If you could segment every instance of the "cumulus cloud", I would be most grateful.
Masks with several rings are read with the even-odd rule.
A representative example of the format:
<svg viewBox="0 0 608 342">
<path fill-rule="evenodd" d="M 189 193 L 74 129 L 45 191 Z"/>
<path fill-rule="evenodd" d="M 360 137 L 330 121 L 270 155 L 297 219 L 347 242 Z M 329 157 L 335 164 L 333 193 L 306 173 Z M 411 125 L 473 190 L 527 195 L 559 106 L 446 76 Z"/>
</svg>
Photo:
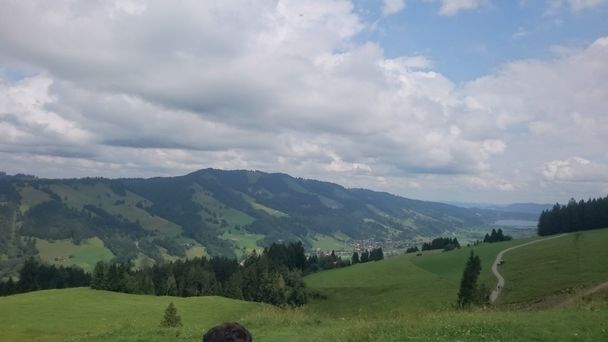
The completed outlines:
<svg viewBox="0 0 608 342">
<path fill-rule="evenodd" d="M 564 160 L 554 160 L 543 164 L 540 170 L 544 178 L 549 181 L 585 182 L 591 182 L 608 183 L 608 165 L 596 163 L 580 157 L 572 157 Z"/>
<path fill-rule="evenodd" d="M 383 6 L 382 11 L 384 16 L 387 16 L 395 14 L 399 12 L 404 9 L 406 4 L 405 0 L 383 0 Z"/>
<path fill-rule="evenodd" d="M 372 187 L 417 197 L 440 197 L 447 191 L 465 196 L 472 187 L 491 197 L 497 192 L 529 196 L 541 177 L 535 169 L 548 160 L 564 160 L 585 150 L 587 159 L 606 164 L 605 146 L 608 123 L 604 110 L 608 96 L 608 38 L 601 38 L 592 44 L 549 61 L 525 60 L 506 64 L 496 72 L 460 85 L 433 69 L 432 60 L 420 55 L 387 58 L 380 44 L 356 39 L 366 26 L 349 1 L 331 0 L 298 1 L 292 0 L 181 2 L 123 0 L 96 2 L 56 1 L 6 2 L 0 12 L 0 67 L 25 70 L 23 79 L 0 78 L 0 164 L 10 172 L 38 173 L 43 176 L 145 176 L 182 174 L 203 167 L 260 169 L 340 182 L 348 186 Z M 445 15 L 480 6 L 481 1 L 442 1 Z M 403 1 L 384 3 L 395 10 Z"/>
</svg>

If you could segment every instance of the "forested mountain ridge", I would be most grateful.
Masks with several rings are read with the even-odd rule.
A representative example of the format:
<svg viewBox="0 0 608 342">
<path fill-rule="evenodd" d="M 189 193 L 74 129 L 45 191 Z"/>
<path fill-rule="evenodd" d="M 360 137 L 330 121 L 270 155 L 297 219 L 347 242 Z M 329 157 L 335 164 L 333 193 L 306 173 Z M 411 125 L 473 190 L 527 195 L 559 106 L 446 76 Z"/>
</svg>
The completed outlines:
<svg viewBox="0 0 608 342">
<path fill-rule="evenodd" d="M 529 218 L 525 214 L 505 213 L 489 210 L 459 208 L 451 205 L 409 199 L 385 193 L 361 189 L 348 189 L 336 184 L 293 177 L 285 174 L 255 171 L 204 169 L 184 176 L 141 179 L 116 179 L 94 178 L 70 179 L 42 179 L 21 175 L 0 177 L 0 269 L 8 273 L 27 255 L 39 255 L 57 263 L 91 265 L 97 259 L 115 259 L 143 263 L 209 254 L 230 256 L 241 255 L 275 241 L 301 240 L 309 250 L 315 247 L 327 249 L 347 241 L 368 239 L 417 240 L 491 223 L 500 218 Z"/>
</svg>

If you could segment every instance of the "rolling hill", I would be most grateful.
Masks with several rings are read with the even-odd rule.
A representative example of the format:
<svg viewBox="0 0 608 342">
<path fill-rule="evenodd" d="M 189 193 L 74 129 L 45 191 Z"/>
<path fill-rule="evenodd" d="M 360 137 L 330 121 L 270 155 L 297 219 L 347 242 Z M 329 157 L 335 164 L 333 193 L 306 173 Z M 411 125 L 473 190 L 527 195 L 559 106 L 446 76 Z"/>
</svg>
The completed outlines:
<svg viewBox="0 0 608 342">
<path fill-rule="evenodd" d="M 363 189 L 348 189 L 336 184 L 256 171 L 204 169 L 184 176 L 143 179 L 114 179 L 94 178 L 72 179 L 42 179 L 22 175 L 0 176 L 0 278 L 15 271 L 24 255 L 39 255 L 46 261 L 62 265 L 77 264 L 89 270 L 96 260 L 130 260 L 139 265 L 206 254 L 213 255 L 240 256 L 276 241 L 301 240 L 310 251 L 317 248 L 351 250 L 350 243 L 354 240 L 398 241 L 405 244 L 442 235 L 474 230 L 478 227 L 486 227 L 499 219 L 517 218 L 536 219 L 534 214 L 462 208 L 440 203 L 415 200 Z"/>
<path fill-rule="evenodd" d="M 559 262 L 560 267 L 552 267 L 550 260 L 566 255 L 575 259 L 577 253 L 586 253 L 591 258 L 605 258 L 606 250 L 601 242 L 606 240 L 608 229 L 571 234 L 562 238 L 523 247 L 505 256 L 504 272 L 507 280 L 504 301 L 492 307 L 461 311 L 454 308 L 458 284 L 469 248 L 448 252 L 428 252 L 421 256 L 405 255 L 365 264 L 313 274 L 306 278 L 308 286 L 321 295 L 306 306 L 296 309 L 284 309 L 271 306 L 216 297 L 198 297 L 184 298 L 131 295 L 79 288 L 75 289 L 42 291 L 0 298 L 0 337 L 1 341 L 60 341 L 68 339 L 72 341 L 199 341 L 203 332 L 219 322 L 238 321 L 251 330 L 255 339 L 262 341 L 389 341 L 420 340 L 424 341 L 483 340 L 517 341 L 526 340 L 572 340 L 599 341 L 608 338 L 608 291 L 600 292 L 584 300 L 568 301 L 595 284 L 608 280 L 605 266 L 596 262 L 580 269 L 576 262 Z M 524 239 L 472 247 L 482 258 L 481 282 L 494 283 L 489 266 L 500 250 L 532 240 Z M 173 301 L 184 322 L 183 329 L 162 329 L 158 327 L 164 308 Z M 539 298 L 551 298 L 556 293 L 562 293 L 562 305 L 536 307 Z M 539 255 L 538 267 L 517 267 L 517 274 L 506 267 L 533 264 L 537 259 Z M 596 274 L 588 279 L 576 274 Z M 563 290 L 574 288 L 574 294 Z M 561 277 L 568 280 L 554 283 Z"/>
</svg>

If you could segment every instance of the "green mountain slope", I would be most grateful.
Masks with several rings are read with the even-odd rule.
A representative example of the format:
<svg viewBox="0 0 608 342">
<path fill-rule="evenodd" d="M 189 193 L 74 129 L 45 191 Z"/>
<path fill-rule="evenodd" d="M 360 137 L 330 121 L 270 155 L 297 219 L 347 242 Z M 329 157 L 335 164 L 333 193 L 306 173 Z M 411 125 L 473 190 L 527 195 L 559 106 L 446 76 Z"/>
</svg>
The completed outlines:
<svg viewBox="0 0 608 342">
<path fill-rule="evenodd" d="M 3 176 L 0 180 L 0 276 L 13 273 L 22 258 L 28 255 L 54 256 L 49 261 L 59 264 L 92 264 L 95 255 L 143 264 L 201 254 L 239 256 L 276 241 L 301 240 L 309 250 L 317 248 L 351 250 L 350 244 L 355 240 L 395 241 L 407 243 L 489 224 L 500 218 L 535 218 L 534 215 L 462 208 L 440 203 L 412 200 L 389 194 L 360 189 L 348 189 L 336 184 L 292 177 L 285 174 L 272 174 L 256 171 L 229 171 L 205 169 L 184 176 L 143 179 L 40 179 L 29 176 Z M 52 248 L 48 247 L 54 241 L 60 241 Z"/>
</svg>

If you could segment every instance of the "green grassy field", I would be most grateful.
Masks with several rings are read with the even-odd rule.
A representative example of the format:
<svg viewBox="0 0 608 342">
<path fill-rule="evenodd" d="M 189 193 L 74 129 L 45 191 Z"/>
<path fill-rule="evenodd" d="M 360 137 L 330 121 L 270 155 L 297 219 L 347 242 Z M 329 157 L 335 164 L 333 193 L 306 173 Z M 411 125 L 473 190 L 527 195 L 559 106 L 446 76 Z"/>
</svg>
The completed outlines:
<svg viewBox="0 0 608 342">
<path fill-rule="evenodd" d="M 240 226 L 244 226 L 252 223 L 255 219 L 247 214 L 238 210 L 226 206 L 214 198 L 211 193 L 208 192 L 203 188 L 197 185 L 193 187 L 196 192 L 193 198 L 196 202 L 200 204 L 205 208 L 216 215 L 215 217 L 206 211 L 202 211 L 199 213 L 203 219 L 213 218 L 226 221 L 228 227 Z"/>
<path fill-rule="evenodd" d="M 265 206 L 264 205 L 257 202 L 256 202 L 254 198 L 247 195 L 243 194 L 243 198 L 250 204 L 252 208 L 263 211 L 272 216 L 279 217 L 285 217 L 289 216 L 289 215 L 281 211 Z"/>
<path fill-rule="evenodd" d="M 243 227 L 239 229 L 229 229 L 224 232 L 220 237 L 220 238 L 231 241 L 233 244 L 235 253 L 239 259 L 244 258 L 249 255 L 253 252 L 253 250 L 261 251 L 264 248 L 259 246 L 257 242 L 263 239 L 264 235 L 260 234 L 255 234 L 247 232 Z"/>
<path fill-rule="evenodd" d="M 446 253 L 440 252 L 426 252 L 420 257 L 415 257 L 411 260 L 415 265 L 439 276 L 443 279 L 452 283 L 457 289 L 464 266 L 471 250 L 480 256 L 482 264 L 482 270 L 478 282 L 483 283 L 492 288 L 495 286 L 496 280 L 491 271 L 491 266 L 499 252 L 504 249 L 530 241 L 538 239 L 538 237 L 533 238 L 521 239 L 489 244 L 484 244 L 470 248 L 464 248 Z"/>
<path fill-rule="evenodd" d="M 309 287 L 328 298 L 312 300 L 306 307 L 295 309 L 282 309 L 263 304 L 246 302 L 217 297 L 174 298 L 134 295 L 79 289 L 42 291 L 0 298 L 0 341 L 200 341 L 202 333 L 215 324 L 226 321 L 238 321 L 250 329 L 256 341 L 478 341 L 486 340 L 501 341 L 593 341 L 608 340 L 608 289 L 560 308 L 520 309 L 500 304 L 489 308 L 460 311 L 453 308 L 464 263 L 472 248 L 481 256 L 483 269 L 480 279 L 494 285 L 489 267 L 499 250 L 531 240 L 527 239 L 485 245 L 448 252 L 425 252 L 422 256 L 406 255 L 311 275 L 305 279 Z M 525 298 L 539 298 L 552 286 L 585 286 L 595 284 L 608 273 L 601 265 L 578 268 L 579 262 L 548 262 L 557 255 L 563 254 L 575 258 L 579 249 L 589 255 L 586 261 L 603 257 L 605 252 L 603 241 L 607 241 L 608 230 L 583 232 L 575 239 L 574 235 L 521 248 L 506 255 L 503 269 L 508 286 L 525 289 Z M 160 329 L 159 325 L 164 309 L 173 300 L 185 324 L 182 329 Z M 548 271 L 543 267 L 534 267 L 538 259 L 538 264 L 550 268 L 557 264 L 559 273 L 570 273 L 581 269 L 580 275 L 564 277 L 563 281 L 544 276 Z M 517 269 L 526 277 L 517 279 Z M 510 299 L 518 292 L 504 293 Z"/>
<path fill-rule="evenodd" d="M 492 276 L 490 268 L 498 252 L 503 249 L 530 240 L 526 239 L 484 245 L 447 252 L 434 251 L 424 252 L 422 256 L 411 254 L 389 258 L 380 262 L 373 262 L 311 275 L 306 280 L 308 285 L 328 296 L 328 300 L 313 301 L 309 308 L 319 311 L 345 315 L 354 312 L 379 312 L 390 316 L 399 313 L 415 311 L 421 309 L 450 309 L 455 301 L 463 268 L 471 250 L 480 255 L 482 262 L 482 271 L 480 281 L 493 288 L 496 279 Z"/>
<path fill-rule="evenodd" d="M 348 249 L 352 248 L 351 244 L 347 242 L 348 237 L 345 239 L 339 239 L 333 236 L 321 234 L 316 234 L 309 237 L 308 240 L 311 243 L 313 250 L 318 250 L 328 252 L 334 250 L 339 250 Z"/>
<path fill-rule="evenodd" d="M 21 197 L 21 202 L 20 210 L 23 214 L 32 207 L 44 202 L 50 200 L 49 195 L 42 191 L 36 189 L 30 186 L 25 186 L 18 189 L 19 193 Z"/>
<path fill-rule="evenodd" d="M 96 237 L 84 240 L 78 245 L 74 244 L 71 240 L 65 240 L 49 241 L 40 239 L 36 239 L 36 248 L 38 249 L 40 258 L 47 263 L 63 266 L 69 266 L 76 265 L 88 272 L 92 271 L 97 261 L 103 260 L 107 261 L 111 260 L 114 256 L 110 250 L 105 247 L 103 241 Z"/>
<path fill-rule="evenodd" d="M 498 299 L 503 303 L 518 303 L 537 302 L 548 296 L 563 296 L 600 283 L 608 282 L 608 229 L 572 233 L 566 236 L 519 248 L 509 252 L 504 256 L 505 263 L 499 267 L 499 271 L 506 278 L 506 282 L 502 297 Z"/>
<path fill-rule="evenodd" d="M 131 295 L 79 288 L 75 289 L 42 291 L 0 298 L 0 340 L 5 341 L 200 341 L 202 333 L 214 325 L 227 321 L 239 321 L 251 331 L 256 341 L 416 341 L 492 340 L 499 341 L 543 340 L 560 341 L 566 340 L 597 341 L 608 339 L 608 308 L 605 304 L 564 310 L 548 310 L 533 312 L 501 311 L 481 311 L 459 312 L 448 310 L 402 313 L 390 317 L 362 314 L 345 317 L 323 315 L 303 309 L 281 309 L 262 304 L 245 302 L 218 297 L 202 297 L 184 298 Z M 174 302 L 185 326 L 180 329 L 163 329 L 158 326 L 168 302 Z"/>
</svg>

